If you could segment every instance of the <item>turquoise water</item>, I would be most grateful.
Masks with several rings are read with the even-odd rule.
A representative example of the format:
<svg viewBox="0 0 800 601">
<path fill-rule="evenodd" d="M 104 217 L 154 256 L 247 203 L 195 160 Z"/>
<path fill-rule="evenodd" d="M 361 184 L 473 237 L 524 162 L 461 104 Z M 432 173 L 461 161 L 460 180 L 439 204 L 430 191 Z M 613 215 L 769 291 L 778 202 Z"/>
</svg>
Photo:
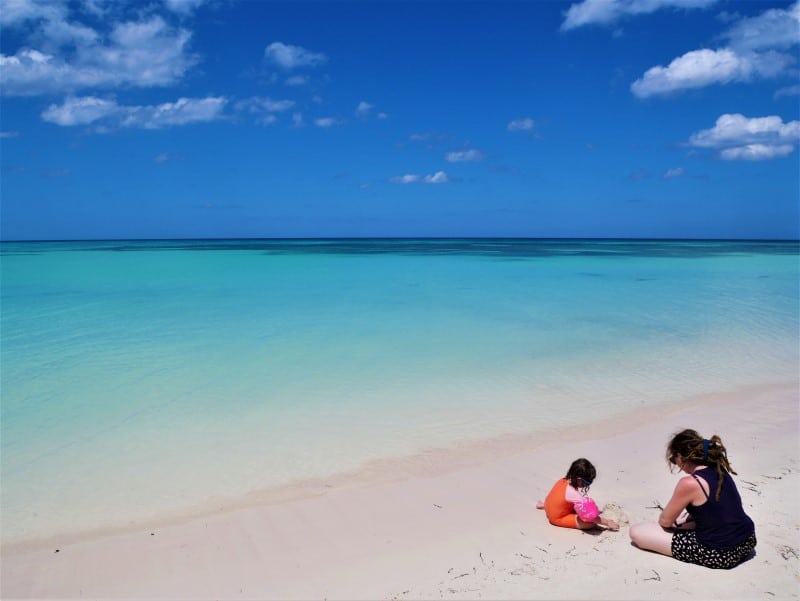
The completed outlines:
<svg viewBox="0 0 800 601">
<path fill-rule="evenodd" d="M 0 357 L 2 429 L 2 538 L 8 543 L 145 520 L 197 507 L 214 498 L 231 498 L 301 480 L 357 469 L 372 459 L 403 456 L 468 441 L 571 425 L 652 404 L 678 402 L 694 395 L 798 381 L 800 250 L 796 242 L 656 242 L 517 240 L 306 240 L 302 241 L 235 241 L 2 243 Z"/>
</svg>

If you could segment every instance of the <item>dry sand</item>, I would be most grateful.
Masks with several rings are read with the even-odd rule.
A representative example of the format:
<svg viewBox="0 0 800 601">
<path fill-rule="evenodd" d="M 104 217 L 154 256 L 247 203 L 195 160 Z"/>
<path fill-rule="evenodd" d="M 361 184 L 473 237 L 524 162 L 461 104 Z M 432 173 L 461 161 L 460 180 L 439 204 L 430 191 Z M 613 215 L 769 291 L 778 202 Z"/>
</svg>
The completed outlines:
<svg viewBox="0 0 800 601">
<path fill-rule="evenodd" d="M 784 387 L 692 401 L 678 407 L 648 411 L 552 435 L 468 445 L 456 452 L 434 453 L 409 461 L 375 465 L 359 478 L 331 479 L 324 494 L 278 503 L 249 502 L 250 506 L 168 525 L 95 536 L 79 542 L 53 541 L 35 550 L 6 549 L 2 556 L 2 598 L 36 597 L 239 599 L 800 599 L 800 485 L 798 404 L 800 398 L 796 382 Z M 757 556 L 731 571 L 710 570 L 639 550 L 630 545 L 627 524 L 618 532 L 587 533 L 550 526 L 535 504 L 576 457 L 587 456 L 599 469 L 591 494 L 600 506 L 614 502 L 632 523 L 657 519 L 656 502 L 666 503 L 679 476 L 670 474 L 662 455 L 670 433 L 688 426 L 707 436 L 718 432 L 728 448 L 746 510 L 757 524 Z M 375 478 L 376 467 L 383 471 L 381 480 Z"/>
</svg>

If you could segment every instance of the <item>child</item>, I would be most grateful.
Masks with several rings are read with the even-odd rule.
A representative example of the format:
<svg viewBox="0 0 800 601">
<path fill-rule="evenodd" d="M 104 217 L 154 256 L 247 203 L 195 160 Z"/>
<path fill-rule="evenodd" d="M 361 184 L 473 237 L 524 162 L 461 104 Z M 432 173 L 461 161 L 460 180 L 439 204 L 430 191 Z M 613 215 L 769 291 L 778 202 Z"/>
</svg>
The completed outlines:
<svg viewBox="0 0 800 601">
<path fill-rule="evenodd" d="M 586 530 L 601 525 L 611 530 L 619 530 L 619 525 L 614 521 L 601 517 L 593 500 L 587 496 L 588 490 L 596 475 L 596 471 L 591 462 L 584 458 L 579 458 L 572 463 L 565 477 L 556 482 L 544 502 L 537 503 L 537 509 L 544 509 L 551 524 L 562 527 Z"/>
</svg>

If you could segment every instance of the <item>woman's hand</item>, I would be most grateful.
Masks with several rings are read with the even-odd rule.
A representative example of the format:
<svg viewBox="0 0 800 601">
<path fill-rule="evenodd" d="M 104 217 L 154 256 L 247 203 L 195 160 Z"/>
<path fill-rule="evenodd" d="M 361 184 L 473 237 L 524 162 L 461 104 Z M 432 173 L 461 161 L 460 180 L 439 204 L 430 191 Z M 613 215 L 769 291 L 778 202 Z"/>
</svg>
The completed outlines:
<svg viewBox="0 0 800 601">
<path fill-rule="evenodd" d="M 685 510 L 675 521 L 674 526 L 679 529 L 694 528 L 694 518 Z"/>
</svg>

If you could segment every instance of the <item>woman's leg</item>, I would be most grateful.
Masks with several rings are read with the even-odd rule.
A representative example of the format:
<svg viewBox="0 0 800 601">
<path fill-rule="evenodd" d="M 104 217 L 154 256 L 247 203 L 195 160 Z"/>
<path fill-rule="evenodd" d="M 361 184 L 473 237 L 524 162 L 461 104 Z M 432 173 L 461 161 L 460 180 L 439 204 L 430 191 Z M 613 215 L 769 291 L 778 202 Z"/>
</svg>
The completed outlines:
<svg viewBox="0 0 800 601">
<path fill-rule="evenodd" d="M 653 551 L 668 556 L 672 556 L 672 533 L 655 523 L 642 523 L 631 526 L 629 532 L 632 542 L 638 547 L 647 550 Z"/>
</svg>

